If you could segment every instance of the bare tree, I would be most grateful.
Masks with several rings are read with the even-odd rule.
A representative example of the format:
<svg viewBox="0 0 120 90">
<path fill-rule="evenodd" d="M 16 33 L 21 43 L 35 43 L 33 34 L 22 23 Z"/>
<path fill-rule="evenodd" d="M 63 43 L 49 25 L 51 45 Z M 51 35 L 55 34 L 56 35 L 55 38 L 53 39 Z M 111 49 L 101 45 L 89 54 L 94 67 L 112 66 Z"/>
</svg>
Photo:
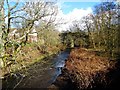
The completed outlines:
<svg viewBox="0 0 120 90">
<path fill-rule="evenodd" d="M 55 20 L 54 16 L 57 14 L 57 9 L 54 3 L 48 2 L 42 1 L 44 0 L 40 0 L 37 2 L 26 2 L 24 7 L 25 9 L 24 8 L 25 15 L 25 19 L 23 19 L 24 21 L 24 27 L 22 28 L 26 29 L 23 31 L 26 31 L 25 38 L 26 36 L 25 42 L 27 42 L 28 37 L 28 33 L 30 33 L 32 28 L 34 27 L 32 26 L 36 26 L 35 25 L 36 20 L 38 23 L 45 21 L 43 22 L 46 22 L 45 28 L 47 28 L 50 24 L 51 26 L 51 22 L 52 24 Z"/>
<path fill-rule="evenodd" d="M 96 48 L 94 34 L 94 27 L 92 18 L 93 16 L 92 15 L 88 15 L 88 16 L 83 17 L 83 21 L 85 25 L 86 26 L 84 26 L 87 31 L 89 39 L 90 46 L 92 43 L 93 48 Z"/>
<path fill-rule="evenodd" d="M 3 56 L 0 57 L 3 58 L 4 63 L 4 67 L 8 67 L 7 66 L 12 64 L 13 61 L 17 62 L 16 61 L 17 54 L 19 54 L 19 50 L 20 51 L 23 44 L 21 43 L 26 43 L 28 39 L 28 34 L 31 33 L 33 26 L 35 26 L 35 22 L 37 21 L 41 22 L 40 21 L 46 20 L 42 18 L 48 18 L 47 24 L 46 26 L 50 25 L 55 19 L 54 20 L 53 16 L 56 15 L 57 8 L 56 8 L 54 3 L 48 2 L 42 1 L 44 0 L 40 0 L 37 2 L 27 2 L 23 4 L 23 5 L 19 7 L 19 1 L 14 3 L 14 5 L 11 5 L 9 1 L 10 0 L 3 0 L 0 4 L 1 9 L 0 12 L 2 16 L 0 16 L 0 20 L 1 18 L 2 22 L 0 22 L 0 33 L 2 38 L 0 40 L 1 44 L 3 47 L 3 49 L 5 52 Z M 15 24 L 19 23 L 19 28 L 16 30 L 20 30 L 20 34 L 22 30 L 22 34 L 18 37 L 20 38 L 15 39 L 11 39 L 9 35 L 11 34 L 12 27 L 15 27 L 16 29 Z M 3 30 L 1 26 L 3 25 L 5 17 L 7 22 Z M 5 8 L 3 7 L 3 3 L 6 3 L 7 7 L 8 8 Z M 4 9 L 8 12 L 4 15 Z M 14 34 L 16 34 L 15 32 Z M 3 40 L 3 44 L 2 42 Z"/>
</svg>

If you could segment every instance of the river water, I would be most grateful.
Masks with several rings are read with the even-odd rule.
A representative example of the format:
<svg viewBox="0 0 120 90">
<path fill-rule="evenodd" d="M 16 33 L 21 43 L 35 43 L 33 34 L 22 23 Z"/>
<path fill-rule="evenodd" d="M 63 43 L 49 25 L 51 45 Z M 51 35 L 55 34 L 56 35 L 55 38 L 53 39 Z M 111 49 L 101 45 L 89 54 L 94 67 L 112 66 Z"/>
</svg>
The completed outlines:
<svg viewBox="0 0 120 90">
<path fill-rule="evenodd" d="M 70 52 L 70 50 L 66 50 L 64 51 L 63 51 L 57 55 L 52 59 L 48 60 L 48 58 L 45 63 L 42 64 L 38 63 L 32 66 L 28 71 L 28 76 L 23 79 L 16 88 L 45 88 L 51 85 L 56 79 L 59 74 L 61 74 L 61 68 L 64 67 L 65 61 L 68 57 Z"/>
</svg>

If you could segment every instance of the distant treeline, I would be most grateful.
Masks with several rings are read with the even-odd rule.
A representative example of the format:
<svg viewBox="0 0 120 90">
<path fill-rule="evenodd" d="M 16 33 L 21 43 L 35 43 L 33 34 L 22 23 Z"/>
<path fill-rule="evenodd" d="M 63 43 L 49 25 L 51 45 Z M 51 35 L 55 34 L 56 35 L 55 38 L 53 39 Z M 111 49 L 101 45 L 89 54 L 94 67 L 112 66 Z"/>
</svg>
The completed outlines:
<svg viewBox="0 0 120 90">
<path fill-rule="evenodd" d="M 119 13 L 118 11 L 119 5 L 113 2 L 103 2 L 100 4 L 96 5 L 94 9 L 94 13 L 89 15 L 82 18 L 82 23 L 81 21 L 77 21 L 73 22 L 73 24 L 69 29 L 68 31 L 62 33 L 61 36 L 63 44 L 69 47 L 73 47 L 78 46 L 83 47 L 92 48 L 96 50 L 102 51 L 106 53 L 108 57 L 112 58 L 115 57 L 119 57 L 120 49 L 120 33 L 119 26 L 120 28 L 119 21 Z M 82 26 L 83 28 L 80 27 Z"/>
</svg>

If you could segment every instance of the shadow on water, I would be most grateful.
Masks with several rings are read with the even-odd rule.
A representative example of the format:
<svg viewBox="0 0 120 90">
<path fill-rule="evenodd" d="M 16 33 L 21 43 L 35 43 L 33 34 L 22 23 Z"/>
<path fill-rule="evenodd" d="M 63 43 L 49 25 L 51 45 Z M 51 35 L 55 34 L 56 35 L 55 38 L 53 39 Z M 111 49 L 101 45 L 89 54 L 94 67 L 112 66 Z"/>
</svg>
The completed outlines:
<svg viewBox="0 0 120 90">
<path fill-rule="evenodd" d="M 23 76 L 23 75 L 16 72 L 17 73 L 11 76 L 7 75 L 6 77 L 8 77 L 3 79 L 5 80 L 2 80 L 2 86 L 4 90 L 11 90 L 9 89 L 13 90 L 13 88 L 45 88 L 49 86 L 56 80 L 57 76 L 61 74 L 61 68 L 64 67 L 65 61 L 68 57 L 71 50 L 72 49 L 66 49 L 65 51 L 61 51 L 60 53 L 56 55 L 52 55 L 48 57 L 47 57 L 42 60 L 44 62 L 39 62 L 34 64 L 30 66 L 26 72 L 28 73 L 26 77 Z"/>
</svg>

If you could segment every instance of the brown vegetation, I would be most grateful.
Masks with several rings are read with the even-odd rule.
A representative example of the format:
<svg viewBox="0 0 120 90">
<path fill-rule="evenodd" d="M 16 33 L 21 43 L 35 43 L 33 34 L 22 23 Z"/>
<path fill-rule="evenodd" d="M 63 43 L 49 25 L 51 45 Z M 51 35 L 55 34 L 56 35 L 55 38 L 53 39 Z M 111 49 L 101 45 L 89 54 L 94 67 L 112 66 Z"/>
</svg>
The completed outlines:
<svg viewBox="0 0 120 90">
<path fill-rule="evenodd" d="M 77 49 L 72 50 L 68 59 L 66 62 L 66 66 L 65 67 L 69 72 L 70 77 L 73 83 L 75 82 L 78 88 L 82 89 L 93 88 L 97 86 L 95 85 L 99 85 L 101 84 L 106 86 L 109 82 L 109 80 L 107 80 L 106 75 L 115 65 L 116 64 L 112 62 L 106 58 L 103 58 L 99 56 L 96 56 L 95 52 L 89 51 L 85 49 L 81 48 Z"/>
</svg>

